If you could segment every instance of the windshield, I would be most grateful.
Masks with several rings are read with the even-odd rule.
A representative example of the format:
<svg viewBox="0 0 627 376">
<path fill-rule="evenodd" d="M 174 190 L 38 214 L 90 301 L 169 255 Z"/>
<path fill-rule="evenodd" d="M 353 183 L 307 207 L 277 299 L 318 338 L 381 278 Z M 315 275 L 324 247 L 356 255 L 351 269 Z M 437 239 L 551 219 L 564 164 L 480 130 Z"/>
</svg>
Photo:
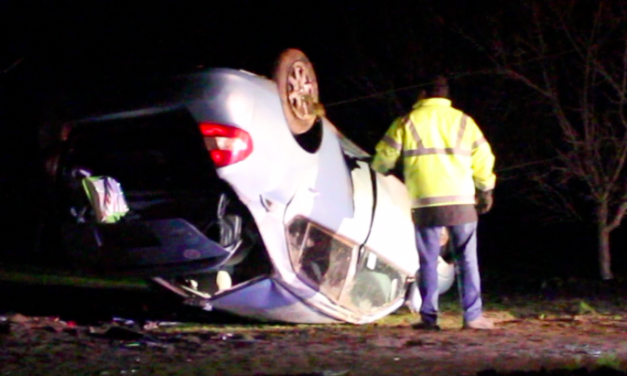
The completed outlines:
<svg viewBox="0 0 627 376">
<path fill-rule="evenodd" d="M 355 311 L 367 314 L 387 306 L 403 296 L 406 286 L 407 276 L 402 273 L 369 249 L 365 248 L 359 251 L 359 245 L 314 223 L 303 217 L 297 216 L 288 227 L 288 243 L 292 265 L 299 278 L 309 285 L 340 305 Z"/>
<path fill-rule="evenodd" d="M 343 299 L 343 304 L 364 313 L 368 313 L 384 307 L 402 297 L 405 291 L 405 284 L 407 277 L 394 268 L 388 263 L 370 250 L 365 249 L 361 252 L 354 277 L 346 286 L 345 299 Z"/>
</svg>

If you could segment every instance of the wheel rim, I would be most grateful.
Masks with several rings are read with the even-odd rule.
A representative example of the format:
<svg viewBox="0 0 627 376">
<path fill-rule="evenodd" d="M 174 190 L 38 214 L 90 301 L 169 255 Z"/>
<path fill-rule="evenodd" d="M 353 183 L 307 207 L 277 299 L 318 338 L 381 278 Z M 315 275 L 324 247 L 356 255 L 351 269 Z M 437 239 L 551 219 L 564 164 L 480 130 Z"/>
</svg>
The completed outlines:
<svg viewBox="0 0 627 376">
<path fill-rule="evenodd" d="M 298 61 L 293 64 L 290 69 L 287 81 L 287 94 L 289 103 L 292 111 L 297 118 L 305 120 L 310 120 L 315 118 L 314 107 L 314 99 L 316 94 L 315 89 L 315 78 L 313 78 L 310 70 L 305 63 Z"/>
</svg>

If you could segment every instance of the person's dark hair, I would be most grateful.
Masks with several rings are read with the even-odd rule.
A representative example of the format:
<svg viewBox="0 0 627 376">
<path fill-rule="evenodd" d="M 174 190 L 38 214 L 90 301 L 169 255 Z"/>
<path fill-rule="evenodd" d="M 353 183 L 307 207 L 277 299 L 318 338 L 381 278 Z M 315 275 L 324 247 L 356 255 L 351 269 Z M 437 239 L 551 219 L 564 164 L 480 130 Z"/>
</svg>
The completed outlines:
<svg viewBox="0 0 627 376">
<path fill-rule="evenodd" d="M 439 75 L 432 78 L 429 83 L 425 87 L 425 91 L 426 97 L 440 97 L 447 98 L 449 94 L 448 80 L 443 76 Z"/>
</svg>

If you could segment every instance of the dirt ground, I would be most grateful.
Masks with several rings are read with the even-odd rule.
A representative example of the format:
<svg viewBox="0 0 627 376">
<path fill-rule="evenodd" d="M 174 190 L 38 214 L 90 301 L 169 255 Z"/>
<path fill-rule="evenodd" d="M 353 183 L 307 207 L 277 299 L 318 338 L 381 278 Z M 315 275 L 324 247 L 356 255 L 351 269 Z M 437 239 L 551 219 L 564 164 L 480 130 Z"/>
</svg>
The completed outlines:
<svg viewBox="0 0 627 376">
<path fill-rule="evenodd" d="M 571 375 L 608 374 L 625 375 L 620 370 L 627 366 L 627 316 L 593 314 L 516 318 L 505 311 L 488 311 L 487 315 L 497 320 L 498 329 L 489 332 L 460 330 L 456 313 L 445 313 L 442 320 L 443 330 L 439 332 L 417 332 L 409 329 L 410 313 L 401 312 L 389 322 L 356 327 L 347 325 L 331 326 L 222 325 L 157 322 L 137 322 L 119 319 L 94 325 L 81 325 L 51 317 L 35 317 L 18 314 L 3 315 L 0 330 L 0 375 L 270 375 L 472 375 L 531 374 Z"/>
<path fill-rule="evenodd" d="M 65 286 L 47 276 L 32 281 L 20 275 L 17 282 L 6 282 L 10 272 L 0 274 L 0 324 L 0 376 L 65 375 L 111 376 L 116 375 L 238 375 L 247 376 L 310 375 L 314 376 L 369 375 L 627 375 L 627 279 L 609 286 L 575 279 L 550 281 L 515 278 L 511 279 L 485 277 L 489 295 L 484 296 L 486 315 L 496 321 L 497 329 L 490 331 L 462 331 L 456 293 L 442 295 L 440 300 L 442 332 L 413 331 L 409 325 L 417 320 L 404 308 L 376 323 L 361 326 L 347 325 L 274 325 L 198 315 L 196 310 L 181 310 L 180 302 L 166 300 L 162 294 L 143 289 L 122 289 L 116 286 L 86 286 L 85 280 L 71 280 Z"/>
</svg>

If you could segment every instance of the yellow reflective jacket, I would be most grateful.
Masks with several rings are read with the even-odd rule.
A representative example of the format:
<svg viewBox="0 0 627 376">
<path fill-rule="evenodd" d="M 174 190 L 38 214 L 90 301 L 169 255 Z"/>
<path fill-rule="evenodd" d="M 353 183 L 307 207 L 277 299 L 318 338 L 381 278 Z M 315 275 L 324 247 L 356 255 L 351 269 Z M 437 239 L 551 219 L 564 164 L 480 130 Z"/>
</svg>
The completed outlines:
<svg viewBox="0 0 627 376">
<path fill-rule="evenodd" d="M 452 107 L 450 99 L 440 98 L 428 98 L 417 102 L 407 116 L 396 119 L 376 147 L 376 153 L 371 166 L 379 172 L 386 173 L 393 168 L 402 153 L 404 177 L 414 208 L 449 205 L 475 204 L 475 188 L 482 191 L 487 191 L 494 188 L 496 180 L 493 170 L 495 158 L 488 143 L 474 120 L 460 111 Z"/>
</svg>

